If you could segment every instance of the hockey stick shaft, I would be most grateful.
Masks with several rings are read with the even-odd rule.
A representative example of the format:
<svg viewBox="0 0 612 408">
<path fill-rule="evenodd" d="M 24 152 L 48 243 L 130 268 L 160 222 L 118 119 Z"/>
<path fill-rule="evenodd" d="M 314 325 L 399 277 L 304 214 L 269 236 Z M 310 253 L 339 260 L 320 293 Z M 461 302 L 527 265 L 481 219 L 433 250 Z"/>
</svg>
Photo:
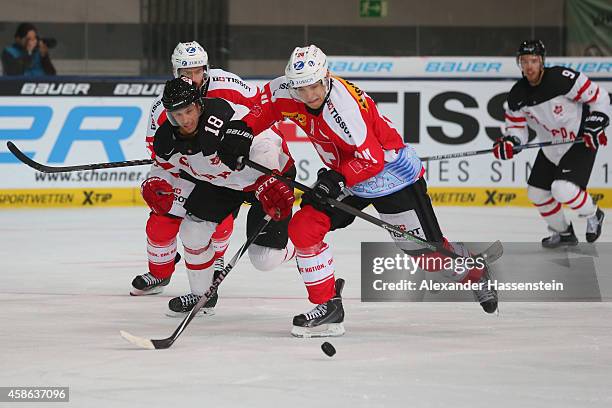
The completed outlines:
<svg viewBox="0 0 612 408">
<path fill-rule="evenodd" d="M 328 205 L 335 207 L 349 214 L 353 215 L 380 227 L 388 231 L 401 236 L 418 243 L 432 250 L 437 251 L 444 255 L 454 258 L 460 258 L 463 257 L 445 248 L 442 244 L 428 241 L 406 231 L 401 230 L 396 226 L 386 222 L 378 218 L 366 213 L 338 200 L 327 197 L 324 199 Z M 252 161 L 246 158 L 240 158 L 239 162 L 263 173 L 274 177 L 304 192 L 311 192 L 311 188 L 294 180 L 281 175 L 274 171 L 258 163 Z"/>
<path fill-rule="evenodd" d="M 147 349 L 166 349 L 171 346 L 186 328 L 198 312 L 215 293 L 220 285 L 239 260 L 269 223 L 272 217 L 266 215 L 258 227 L 231 259 L 215 279 L 207 292 L 203 294 L 201 298 L 183 320 L 170 337 L 158 340 L 152 339 L 150 340 L 134 336 L 121 330 L 121 335 L 127 340 L 132 343 Z"/>
<path fill-rule="evenodd" d="M 23 163 L 36 170 L 45 173 L 57 173 L 66 172 L 95 170 L 148 165 L 152 164 L 154 161 L 150 159 L 144 159 L 125 161 L 86 164 L 80 165 L 58 166 L 51 166 L 40 163 L 30 158 L 24 153 L 12 142 L 8 140 L 7 147 L 14 156 Z M 480 150 L 454 153 L 439 155 L 422 157 L 420 161 L 435 161 L 456 158 L 468 157 L 473 156 L 492 153 L 493 149 Z M 583 139 L 577 139 L 573 141 L 559 142 L 555 143 L 551 142 L 533 143 L 514 147 L 515 153 L 520 149 L 539 148 L 554 145 L 560 145 L 574 143 L 582 143 Z"/>
<path fill-rule="evenodd" d="M 433 161 L 449 159 L 454 158 L 460 158 L 492 153 L 495 149 L 489 149 L 461 152 L 439 155 L 429 156 L 420 158 L 421 161 Z M 514 153 L 524 149 L 536 148 L 540 148 L 549 146 L 579 143 L 583 143 L 585 141 L 581 138 L 570 141 L 558 142 L 549 142 L 533 143 L 516 146 L 514 148 Z"/>
<path fill-rule="evenodd" d="M 78 171 L 82 171 L 114 168 L 147 165 L 152 164 L 154 160 L 148 159 L 100 163 L 86 164 L 82 165 L 60 166 L 50 166 L 37 162 L 29 157 L 24 153 L 14 144 L 10 141 L 7 142 L 7 147 L 12 154 L 23 163 L 34 169 L 44 173 L 54 173 Z"/>
</svg>

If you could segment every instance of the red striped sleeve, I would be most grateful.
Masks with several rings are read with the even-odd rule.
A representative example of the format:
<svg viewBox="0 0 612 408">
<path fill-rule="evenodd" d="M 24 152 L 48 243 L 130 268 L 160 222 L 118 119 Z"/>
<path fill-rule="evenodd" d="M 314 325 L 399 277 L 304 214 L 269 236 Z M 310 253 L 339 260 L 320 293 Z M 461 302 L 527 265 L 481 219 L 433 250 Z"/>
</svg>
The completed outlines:
<svg viewBox="0 0 612 408">
<path fill-rule="evenodd" d="M 162 169 L 170 171 L 169 170 L 173 168 L 175 167 L 173 165 L 169 163 L 165 163 L 157 161 L 156 160 L 156 164 L 160 166 Z"/>
<path fill-rule="evenodd" d="M 158 118 L 157 121 L 157 125 L 160 126 L 166 121 L 167 117 L 166 111 L 164 109 Z"/>
<path fill-rule="evenodd" d="M 511 116 L 506 113 L 505 116 L 505 118 L 512 122 L 526 122 L 526 118 L 522 117 L 519 117 Z"/>
<path fill-rule="evenodd" d="M 586 103 L 590 104 L 591 103 L 595 100 L 596 100 L 599 94 L 599 87 L 597 87 L 597 89 L 593 97 L 590 98 Z"/>
<path fill-rule="evenodd" d="M 580 89 L 577 94 L 575 98 L 572 100 L 577 101 L 581 98 L 582 95 L 591 84 L 591 83 L 590 79 L 585 82 L 585 83 Z"/>
</svg>

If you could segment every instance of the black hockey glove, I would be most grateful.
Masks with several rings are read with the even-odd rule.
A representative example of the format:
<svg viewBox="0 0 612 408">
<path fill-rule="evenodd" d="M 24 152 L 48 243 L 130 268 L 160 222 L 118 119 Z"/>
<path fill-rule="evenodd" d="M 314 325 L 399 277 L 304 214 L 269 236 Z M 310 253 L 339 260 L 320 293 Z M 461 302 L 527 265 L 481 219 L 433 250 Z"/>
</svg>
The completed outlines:
<svg viewBox="0 0 612 408">
<path fill-rule="evenodd" d="M 233 170 L 238 170 L 238 165 L 237 161 L 239 157 L 249 158 L 250 148 L 254 137 L 250 128 L 246 123 L 240 120 L 230 120 L 223 130 L 217 154 L 222 162 L 228 167 Z"/>
<path fill-rule="evenodd" d="M 587 116 L 584 122 L 583 139 L 587 147 L 593 151 L 597 150 L 600 145 L 607 146 L 607 137 L 605 134 L 605 129 L 609 124 L 609 117 L 602 112 L 594 111 Z"/>
<path fill-rule="evenodd" d="M 519 153 L 523 149 L 517 148 L 521 143 L 519 138 L 515 136 L 504 136 L 506 137 L 501 137 L 496 140 L 493 146 L 493 151 L 494 155 L 497 159 L 504 160 L 512 159 L 514 155 Z"/>
<path fill-rule="evenodd" d="M 305 192 L 302 196 L 302 206 L 307 204 L 311 205 L 317 209 L 323 211 L 330 208 L 326 201 L 327 198 L 337 199 L 341 193 L 345 186 L 345 178 L 339 173 L 333 170 L 322 168 L 318 172 L 317 181 L 310 192 Z"/>
</svg>

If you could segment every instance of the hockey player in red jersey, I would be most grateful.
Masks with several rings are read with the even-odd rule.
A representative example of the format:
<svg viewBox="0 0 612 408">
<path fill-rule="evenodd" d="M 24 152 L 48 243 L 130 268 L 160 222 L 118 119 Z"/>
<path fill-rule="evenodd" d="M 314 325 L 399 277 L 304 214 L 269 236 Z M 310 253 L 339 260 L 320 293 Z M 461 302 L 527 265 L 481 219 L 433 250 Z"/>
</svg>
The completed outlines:
<svg viewBox="0 0 612 408">
<path fill-rule="evenodd" d="M 218 98 L 202 98 L 199 91 L 187 78 L 182 77 L 167 82 L 163 94 L 162 103 L 167 113 L 167 120 L 155 132 L 152 149 L 156 166 L 152 171 L 151 176 L 142 186 L 143 196 L 158 217 L 165 216 L 174 205 L 172 195 L 174 179 L 189 180 L 192 184 L 190 191 L 185 197 L 182 207 L 185 212 L 182 218 L 171 218 L 175 223 L 184 248 L 184 255 L 191 293 L 171 299 L 169 303 L 169 316 L 180 315 L 191 310 L 201 297 L 209 288 L 213 280 L 213 264 L 216 252 L 211 239 L 218 225 L 230 215 L 238 212 L 245 201 L 252 203 L 247 219 L 247 235 L 252 234 L 267 213 L 274 219 L 248 249 L 250 260 L 258 270 L 269 270 L 294 257 L 294 247 L 288 239 L 287 226 L 291 215 L 294 200 L 292 188 L 274 178 L 250 169 L 235 171 L 224 165 L 219 158 L 217 150 L 222 130 L 248 113 L 250 108 Z M 249 155 L 281 173 L 292 177 L 296 172 L 285 142 L 275 129 L 266 129 L 250 147 Z M 211 313 L 210 305 L 205 304 L 203 313 Z M 233 131 L 239 131 L 239 127 L 232 126 Z"/>
<path fill-rule="evenodd" d="M 315 46 L 294 49 L 283 76 L 266 84 L 262 92 L 261 109 L 251 111 L 244 119 L 255 135 L 276 122 L 288 118 L 304 130 L 327 168 L 321 169 L 312 193 L 303 194 L 302 207 L 294 216 L 289 225 L 289 235 L 297 250 L 296 261 L 307 290 L 309 300 L 317 306 L 309 312 L 294 316 L 292 334 L 298 337 L 325 336 L 338 336 L 344 334 L 341 294 L 344 281 L 334 277 L 335 268 L 331 248 L 323 240 L 329 231 L 346 227 L 352 223 L 355 217 L 325 204 L 325 197 L 336 198 L 358 209 L 363 209 L 371 203 L 384 220 L 429 241 L 442 242 L 449 249 L 463 253 L 464 248 L 455 247 L 444 238 L 431 205 L 423 175 L 424 169 L 414 149 L 404 144 L 402 138 L 389 119 L 380 114 L 374 101 L 354 84 L 330 74 L 325 54 Z M 230 165 L 241 153 L 237 145 L 246 143 L 228 134 L 223 140 L 220 157 Z M 497 309 L 497 295 L 492 291 L 484 290 L 477 293 L 477 298 L 486 312 L 491 313 Z M 424 254 L 426 250 L 401 236 L 392 236 L 399 247 L 415 255 Z M 459 276 L 448 270 L 449 278 L 458 281 L 477 281 L 485 276 L 484 270 L 471 270 Z M 442 256 L 438 253 L 429 253 L 433 256 Z"/>
<path fill-rule="evenodd" d="M 542 246 L 548 248 L 578 244 L 572 224 L 567 221 L 561 205 L 565 205 L 587 219 L 586 238 L 588 242 L 596 241 L 601 233 L 605 213 L 598 207 L 586 190 L 598 148 L 607 144 L 605 132 L 611 113 L 609 94 L 584 74 L 561 66 L 544 67 L 545 45 L 537 39 L 521 42 L 517 54 L 517 60 L 524 77 L 514 85 L 507 98 L 504 136 L 494 143 L 494 156 L 503 160 L 511 159 L 516 152 L 514 147 L 528 142 L 528 127 L 534 129 L 541 140 L 557 142 L 576 140 L 582 137 L 584 143 L 567 144 L 544 147 L 539 151 L 528 180 L 528 197 L 538 210 L 553 234 L 542 240 Z"/>
<path fill-rule="evenodd" d="M 172 186 L 173 193 L 166 197 L 175 197 L 171 208 L 162 214 L 153 207 L 146 225 L 149 272 L 133 278 L 131 295 L 144 295 L 160 293 L 169 282 L 175 268 L 175 263 L 181 258 L 177 253 L 177 237 L 181 221 L 185 214 L 183 204 L 193 188 L 193 182 L 172 175 L 166 171 L 145 183 L 154 191 L 161 188 L 157 177 L 161 177 Z M 191 79 L 204 96 L 222 98 L 234 103 L 252 108 L 259 100 L 259 90 L 236 75 L 219 69 L 210 69 L 207 53 L 199 43 L 193 42 L 179 43 L 175 48 L 171 57 L 172 69 L 174 77 L 184 76 Z M 233 228 L 233 216 L 229 215 L 217 228 L 212 237 L 212 244 L 216 254 L 215 268 L 220 271 L 223 267 L 223 255 L 228 245 Z M 152 159 L 156 159 L 153 144 L 155 132 L 166 120 L 166 111 L 162 103 L 162 93 L 152 103 L 146 137 L 146 144 Z M 212 307 L 216 303 L 217 295 L 206 306 Z M 152 167 L 155 174 L 158 166 L 156 162 Z"/>
</svg>

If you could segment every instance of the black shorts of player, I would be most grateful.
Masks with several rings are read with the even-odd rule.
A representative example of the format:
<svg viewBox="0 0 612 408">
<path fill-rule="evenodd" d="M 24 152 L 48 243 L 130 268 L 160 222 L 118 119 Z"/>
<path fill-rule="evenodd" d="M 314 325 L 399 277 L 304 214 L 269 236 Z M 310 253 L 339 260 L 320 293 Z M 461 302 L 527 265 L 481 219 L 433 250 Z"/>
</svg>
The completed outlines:
<svg viewBox="0 0 612 408">
<path fill-rule="evenodd" d="M 203 220 L 217 223 L 221 223 L 228 215 L 232 214 L 236 217 L 243 203 L 250 204 L 247 217 L 247 236 L 253 234 L 265 216 L 263 209 L 253 192 L 240 191 L 214 185 L 204 181 L 188 178 L 196 184 L 196 186 L 185 202 L 184 207 L 187 212 Z M 288 226 L 291 216 L 277 222 L 272 220 L 265 229 L 265 233 L 257 238 L 254 243 L 261 246 L 278 249 L 282 249 L 286 247 L 288 240 Z M 284 175 L 291 178 L 295 178 L 296 170 L 293 166 Z"/>
<path fill-rule="evenodd" d="M 379 214 L 396 214 L 411 210 L 414 210 L 423 228 L 426 239 L 431 242 L 442 242 L 443 236 L 429 197 L 427 193 L 427 185 L 424 179 L 422 178 L 416 182 L 396 192 L 383 197 L 371 198 L 363 198 L 350 195 L 339 200 L 357 209 L 362 210 L 369 205 L 373 205 Z M 355 216 L 347 213 L 334 207 L 326 207 L 322 209 L 330 218 L 332 231 L 338 229 L 347 227 L 355 220 Z M 302 206 L 309 203 L 302 201 Z"/>
<path fill-rule="evenodd" d="M 528 185 L 550 191 L 553 181 L 558 180 L 566 180 L 577 185 L 582 189 L 586 189 L 596 157 L 596 152 L 589 149 L 582 143 L 578 143 L 573 145 L 562 157 L 558 165 L 554 164 L 546 157 L 541 149 L 538 153 L 528 180 Z"/>
</svg>

